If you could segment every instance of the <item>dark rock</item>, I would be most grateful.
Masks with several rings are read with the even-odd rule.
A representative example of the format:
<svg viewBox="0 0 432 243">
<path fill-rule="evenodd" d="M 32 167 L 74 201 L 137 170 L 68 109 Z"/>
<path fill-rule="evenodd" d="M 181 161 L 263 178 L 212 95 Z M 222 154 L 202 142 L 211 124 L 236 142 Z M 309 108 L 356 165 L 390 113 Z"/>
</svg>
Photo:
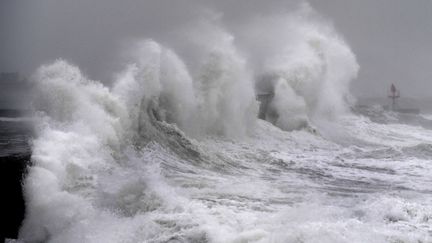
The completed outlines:
<svg viewBox="0 0 432 243">
<path fill-rule="evenodd" d="M 1 187 L 0 187 L 2 198 L 1 215 L 0 242 L 6 238 L 11 238 L 16 239 L 18 235 L 18 232 L 25 214 L 25 208 L 22 185 L 27 168 L 30 164 L 30 153 L 15 155 L 0 157 L 0 169 Z"/>
</svg>

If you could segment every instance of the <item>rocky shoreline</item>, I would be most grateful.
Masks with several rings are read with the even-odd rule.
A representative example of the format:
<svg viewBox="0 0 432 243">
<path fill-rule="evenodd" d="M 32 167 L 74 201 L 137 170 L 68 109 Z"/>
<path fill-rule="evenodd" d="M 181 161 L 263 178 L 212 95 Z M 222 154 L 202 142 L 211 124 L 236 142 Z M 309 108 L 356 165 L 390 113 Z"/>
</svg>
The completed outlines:
<svg viewBox="0 0 432 243">
<path fill-rule="evenodd" d="M 31 153 L 25 153 L 23 154 L 17 154 L 0 157 L 0 163 L 1 193 L 3 200 L 1 209 L 2 221 L 0 229 L 0 242 L 4 242 L 6 238 L 15 239 L 18 237 L 18 233 L 25 214 L 25 203 L 23 195 L 23 189 L 22 185 L 27 169 L 30 165 L 30 161 Z"/>
</svg>

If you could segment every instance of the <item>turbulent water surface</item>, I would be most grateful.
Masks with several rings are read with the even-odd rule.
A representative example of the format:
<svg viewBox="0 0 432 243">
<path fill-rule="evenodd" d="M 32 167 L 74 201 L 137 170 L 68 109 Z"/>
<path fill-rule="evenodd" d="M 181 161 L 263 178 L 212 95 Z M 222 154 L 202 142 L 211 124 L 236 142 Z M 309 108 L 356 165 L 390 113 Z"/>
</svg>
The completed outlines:
<svg viewBox="0 0 432 243">
<path fill-rule="evenodd" d="M 32 144 L 32 166 L 25 180 L 26 217 L 20 232 L 20 239 L 29 242 L 310 242 L 432 242 L 432 236 L 432 131 L 428 125 L 428 116 L 412 118 L 423 123 L 406 122 L 395 114 L 374 108 L 350 109 L 353 100 L 349 92 L 349 84 L 356 76 L 359 68 L 354 54 L 332 26 L 319 17 L 306 5 L 288 15 L 265 17 L 250 21 L 241 33 L 230 33 L 216 20 L 200 21 L 191 27 L 181 46 L 193 46 L 187 58 L 179 56 L 175 51 L 152 40 L 141 41 L 131 48 L 130 62 L 111 85 L 89 79 L 75 66 L 62 60 L 40 67 L 32 78 L 35 88 L 36 134 Z M 256 99 L 256 82 L 274 94 L 264 121 L 257 118 L 259 103 Z"/>
</svg>

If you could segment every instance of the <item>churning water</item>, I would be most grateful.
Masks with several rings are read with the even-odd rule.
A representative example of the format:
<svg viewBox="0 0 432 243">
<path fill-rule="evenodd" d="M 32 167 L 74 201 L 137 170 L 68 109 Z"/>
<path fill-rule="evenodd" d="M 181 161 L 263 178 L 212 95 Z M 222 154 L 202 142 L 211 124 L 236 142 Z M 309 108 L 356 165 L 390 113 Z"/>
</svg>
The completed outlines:
<svg viewBox="0 0 432 243">
<path fill-rule="evenodd" d="M 215 19 L 200 21 L 188 30 L 182 46 L 192 47 L 187 58 L 153 40 L 144 40 L 133 46 L 128 64 L 110 86 L 89 79 L 75 66 L 62 59 L 40 67 L 32 78 L 35 87 L 36 135 L 32 143 L 32 165 L 25 180 L 26 217 L 20 232 L 20 238 L 26 242 L 327 242 L 432 242 L 432 130 L 425 127 L 404 123 L 390 113 L 374 111 L 385 122 L 378 122 L 368 116 L 350 109 L 353 99 L 349 93 L 349 84 L 356 76 L 359 68 L 355 56 L 335 29 L 306 5 L 291 14 L 259 18 L 250 22 L 238 33 L 230 33 Z M 269 106 L 269 121 L 257 120 L 259 103 L 256 99 L 256 83 L 260 83 L 275 95 Z"/>
</svg>

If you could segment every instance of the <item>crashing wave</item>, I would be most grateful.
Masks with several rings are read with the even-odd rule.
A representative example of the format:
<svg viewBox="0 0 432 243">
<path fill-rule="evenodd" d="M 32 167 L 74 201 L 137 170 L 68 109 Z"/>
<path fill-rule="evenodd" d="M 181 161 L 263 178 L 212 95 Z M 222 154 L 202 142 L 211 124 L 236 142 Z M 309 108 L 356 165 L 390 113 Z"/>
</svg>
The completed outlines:
<svg viewBox="0 0 432 243">
<path fill-rule="evenodd" d="M 293 14 L 260 19 L 243 28 L 245 33 L 230 34 L 217 20 L 202 21 L 192 27 L 185 42 L 193 48 L 192 60 L 182 58 L 175 51 L 152 40 L 145 40 L 134 45 L 127 66 L 117 76 L 112 88 L 84 76 L 77 67 L 62 60 L 40 67 L 33 78 L 35 89 L 34 109 L 38 111 L 38 131 L 33 143 L 32 166 L 25 181 L 25 194 L 27 205 L 27 214 L 19 237 L 28 242 L 117 242 L 126 241 L 135 242 L 149 239 L 155 242 L 182 241 L 229 241 L 264 238 L 266 234 L 258 232 L 247 232 L 243 235 L 234 237 L 230 227 L 219 222 L 220 218 L 214 216 L 205 205 L 190 200 L 164 181 L 163 174 L 173 170 L 184 172 L 192 178 L 204 170 L 209 178 L 220 175 L 224 178 L 236 177 L 235 172 L 244 170 L 259 171 L 236 162 L 237 155 L 214 152 L 211 148 L 198 145 L 201 138 L 218 137 L 215 147 L 238 140 L 239 151 L 246 151 L 243 159 L 250 164 L 248 145 L 241 145 L 242 139 L 255 139 L 257 122 L 261 133 L 268 132 L 282 141 L 288 140 L 278 129 L 257 121 L 258 112 L 254 76 L 269 85 L 274 96 L 269 105 L 268 113 L 265 117 L 278 127 L 288 131 L 312 127 L 322 119 L 333 119 L 346 110 L 349 82 L 355 78 L 358 68 L 354 55 L 330 24 L 320 22 L 310 8 L 306 6 Z M 311 140 L 315 139 L 312 134 L 300 130 L 299 136 Z M 267 157 L 271 148 L 264 152 L 255 147 L 253 151 Z M 182 219 L 185 214 L 194 215 L 194 221 Z M 219 233 L 210 230 L 221 228 Z M 318 146 L 327 142 L 318 141 Z M 236 168 L 232 172 L 226 168 Z"/>
</svg>

